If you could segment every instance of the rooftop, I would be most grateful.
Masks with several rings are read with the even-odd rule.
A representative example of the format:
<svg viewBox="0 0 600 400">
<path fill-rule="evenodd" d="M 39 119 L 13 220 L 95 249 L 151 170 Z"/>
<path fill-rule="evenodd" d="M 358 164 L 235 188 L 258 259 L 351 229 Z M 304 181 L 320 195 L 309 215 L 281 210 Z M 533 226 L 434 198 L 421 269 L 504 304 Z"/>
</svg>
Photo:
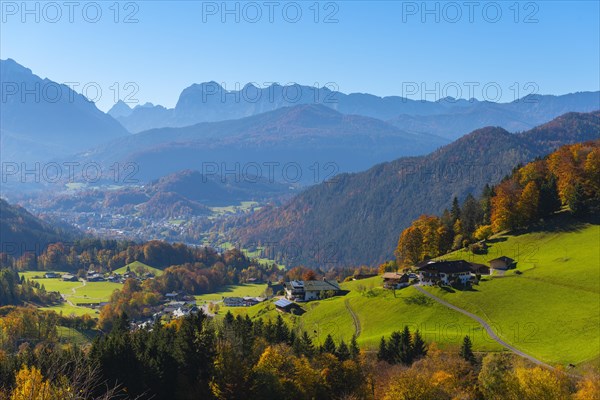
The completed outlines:
<svg viewBox="0 0 600 400">
<path fill-rule="evenodd" d="M 276 307 L 284 308 L 288 307 L 294 303 L 286 299 L 281 299 L 274 302 L 274 303 Z"/>
</svg>

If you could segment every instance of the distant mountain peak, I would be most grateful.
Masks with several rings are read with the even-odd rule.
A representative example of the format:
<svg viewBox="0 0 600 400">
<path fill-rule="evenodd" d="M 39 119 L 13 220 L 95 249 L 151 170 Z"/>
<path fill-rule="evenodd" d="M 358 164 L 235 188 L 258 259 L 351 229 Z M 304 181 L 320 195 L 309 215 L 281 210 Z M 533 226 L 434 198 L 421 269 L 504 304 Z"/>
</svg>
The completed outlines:
<svg viewBox="0 0 600 400">
<path fill-rule="evenodd" d="M 117 103 L 116 102 L 107 113 L 108 114 L 112 116 L 114 118 L 122 117 L 126 117 L 130 115 L 133 111 L 133 110 L 128 104 L 121 100 L 120 99 Z"/>
</svg>

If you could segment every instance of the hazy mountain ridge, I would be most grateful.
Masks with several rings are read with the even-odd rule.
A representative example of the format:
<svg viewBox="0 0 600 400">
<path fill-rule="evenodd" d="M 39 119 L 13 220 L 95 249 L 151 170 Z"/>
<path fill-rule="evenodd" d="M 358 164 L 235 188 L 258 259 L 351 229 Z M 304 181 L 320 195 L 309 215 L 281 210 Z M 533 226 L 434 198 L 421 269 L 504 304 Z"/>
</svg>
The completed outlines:
<svg viewBox="0 0 600 400">
<path fill-rule="evenodd" d="M 2 156 L 5 161 L 40 161 L 77 152 L 115 138 L 130 134 L 115 119 L 96 108 L 95 104 L 65 85 L 41 78 L 11 59 L 0 60 L 0 82 L 2 82 L 2 108 L 1 112 Z"/>
<path fill-rule="evenodd" d="M 187 126 L 202 122 L 211 122 L 242 118 L 286 107 L 305 104 L 320 104 L 344 114 L 353 114 L 385 120 L 408 132 L 425 133 L 455 139 L 482 126 L 500 126 L 512 132 L 526 130 L 569 111 L 590 112 L 600 108 L 600 92 L 584 92 L 561 95 L 531 95 L 506 103 L 495 103 L 473 99 L 456 99 L 448 97 L 434 101 L 414 100 L 399 96 L 381 97 L 366 93 L 353 93 L 347 94 L 324 87 L 314 87 L 295 84 L 287 86 L 275 84 L 259 88 L 249 83 L 240 89 L 228 90 L 215 81 L 192 85 L 182 91 L 175 107 L 170 109 L 159 106 L 134 108 L 128 115 L 120 115 L 118 110 L 108 111 L 133 133 L 155 128 Z"/>
<path fill-rule="evenodd" d="M 218 122 L 206 122 L 187 127 L 154 129 L 113 141 L 105 145 L 92 149 L 81 155 L 82 162 L 89 161 L 101 162 L 107 165 L 117 162 L 135 162 L 139 167 L 139 176 L 144 179 L 153 179 L 179 170 L 190 169 L 201 171 L 208 165 L 217 165 L 220 170 L 239 168 L 241 176 L 245 166 L 254 163 L 265 169 L 255 173 L 264 177 L 269 177 L 263 163 L 279 163 L 276 180 L 282 182 L 282 166 L 296 162 L 302 170 L 304 183 L 316 183 L 310 175 L 309 167 L 316 164 L 334 163 L 339 171 L 357 171 L 365 169 L 379 162 L 393 159 L 401 155 L 425 154 L 449 141 L 430 135 L 407 133 L 383 121 L 368 117 L 342 114 L 324 105 L 306 105 L 287 107 L 245 118 Z"/>
</svg>

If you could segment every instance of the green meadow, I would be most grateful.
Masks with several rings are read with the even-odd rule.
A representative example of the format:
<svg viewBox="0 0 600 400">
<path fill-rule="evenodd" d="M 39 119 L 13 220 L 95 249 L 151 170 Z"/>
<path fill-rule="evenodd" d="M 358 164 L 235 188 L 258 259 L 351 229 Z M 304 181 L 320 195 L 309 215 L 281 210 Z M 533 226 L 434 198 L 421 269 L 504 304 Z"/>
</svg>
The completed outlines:
<svg viewBox="0 0 600 400">
<path fill-rule="evenodd" d="M 221 288 L 218 292 L 196 296 L 196 300 L 199 302 L 210 302 L 219 301 L 223 299 L 223 297 L 254 297 L 261 296 L 265 291 L 267 284 L 243 284 L 241 285 L 231 285 Z"/>
<path fill-rule="evenodd" d="M 157 268 L 152 267 L 148 265 L 138 261 L 135 261 L 122 267 L 114 271 L 112 271 L 121 275 L 125 274 L 127 271 L 128 266 L 132 272 L 137 272 L 135 271 L 139 268 L 143 268 L 149 272 L 153 273 L 154 275 L 158 276 L 162 275 L 163 271 Z"/>
<path fill-rule="evenodd" d="M 388 336 L 394 331 L 400 330 L 407 325 L 413 330 L 419 329 L 427 341 L 436 343 L 443 348 L 458 347 L 467 333 L 473 338 L 475 349 L 481 351 L 496 351 L 502 349 L 498 344 L 490 340 L 480 326 L 468 318 L 430 300 L 415 289 L 410 287 L 392 292 L 381 287 L 382 281 L 379 276 L 367 279 L 342 283 L 341 288 L 349 291 L 346 295 L 318 301 L 300 303 L 305 312 L 302 316 L 282 314 L 289 324 L 309 332 L 320 344 L 329 333 L 337 340 L 349 341 L 353 334 L 357 334 L 358 343 L 372 350 L 376 349 L 382 336 Z M 231 309 L 234 314 L 248 315 L 252 318 L 275 318 L 279 313 L 275 308 L 272 300 L 252 307 Z M 365 287 L 364 291 L 358 291 L 360 287 Z M 357 317 L 356 323 L 352 313 Z"/>
<path fill-rule="evenodd" d="M 551 364 L 579 364 L 596 363 L 600 354 L 600 226 L 574 222 L 561 216 L 537 230 L 517 235 L 503 235 L 493 238 L 487 255 L 475 255 L 464 250 L 442 257 L 448 259 L 464 259 L 485 264 L 503 254 L 518 261 L 516 269 L 486 277 L 470 290 L 430 287 L 426 289 L 449 302 L 480 316 L 489 323 L 497 334 L 507 342 L 541 360 Z M 423 333 L 427 341 L 437 343 L 441 348 L 457 347 L 467 333 L 473 339 L 475 351 L 498 351 L 504 348 L 490 339 L 479 324 L 467 317 L 437 303 L 410 287 L 392 292 L 381 288 L 381 277 L 375 277 L 363 280 L 342 283 L 341 288 L 351 291 L 344 296 L 301 304 L 305 312 L 301 317 L 283 313 L 285 319 L 293 325 L 310 332 L 319 343 L 329 334 L 338 339 L 350 340 L 352 334 L 358 333 L 358 343 L 371 349 L 375 349 L 382 335 L 386 336 L 406 325 Z M 279 315 L 270 301 L 253 307 L 231 309 L 235 314 L 248 315 L 252 318 L 273 318 Z"/>
<path fill-rule="evenodd" d="M 496 275 L 467 291 L 449 291 L 437 288 L 428 289 L 433 293 L 458 306 L 474 313 L 485 319 L 504 340 L 546 362 L 565 364 L 578 364 L 596 359 L 600 353 L 600 226 L 585 224 L 550 226 L 547 230 L 531 232 L 516 236 L 500 236 L 494 239 L 488 255 L 470 255 L 463 251 L 450 254 L 443 258 L 454 259 L 469 259 L 475 262 L 485 262 L 500 255 L 506 255 L 518 261 L 517 268 L 502 276 Z"/>
</svg>

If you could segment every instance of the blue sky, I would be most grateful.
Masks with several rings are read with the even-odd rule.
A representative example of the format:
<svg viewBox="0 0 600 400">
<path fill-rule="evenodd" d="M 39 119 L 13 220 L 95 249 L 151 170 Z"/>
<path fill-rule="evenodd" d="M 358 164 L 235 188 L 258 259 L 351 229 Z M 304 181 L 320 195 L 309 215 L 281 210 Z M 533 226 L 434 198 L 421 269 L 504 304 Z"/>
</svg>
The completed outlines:
<svg viewBox="0 0 600 400">
<path fill-rule="evenodd" d="M 117 98 L 143 103 L 147 101 L 173 107 L 182 89 L 193 83 L 215 80 L 230 89 L 251 81 L 265 87 L 269 82 L 329 85 L 343 92 L 367 92 L 382 96 L 403 94 L 412 98 L 434 100 L 445 95 L 507 101 L 534 91 L 543 94 L 557 94 L 600 89 L 600 10 L 598 1 L 569 2 L 549 1 L 527 2 L 475 2 L 470 10 L 465 1 L 425 3 L 430 13 L 424 12 L 423 2 L 319 2 L 298 2 L 274 1 L 272 8 L 265 2 L 231 2 L 226 5 L 234 13 L 225 15 L 221 2 L 181 1 L 177 2 L 155 1 L 129 2 L 78 2 L 71 11 L 61 0 L 53 4 L 30 2 L 26 13 L 20 2 L 1 1 L 0 57 L 14 59 L 39 75 L 60 82 L 77 82 L 79 91 L 85 85 L 101 109 L 108 110 Z M 102 12 L 98 17 L 96 3 Z"/>
</svg>

